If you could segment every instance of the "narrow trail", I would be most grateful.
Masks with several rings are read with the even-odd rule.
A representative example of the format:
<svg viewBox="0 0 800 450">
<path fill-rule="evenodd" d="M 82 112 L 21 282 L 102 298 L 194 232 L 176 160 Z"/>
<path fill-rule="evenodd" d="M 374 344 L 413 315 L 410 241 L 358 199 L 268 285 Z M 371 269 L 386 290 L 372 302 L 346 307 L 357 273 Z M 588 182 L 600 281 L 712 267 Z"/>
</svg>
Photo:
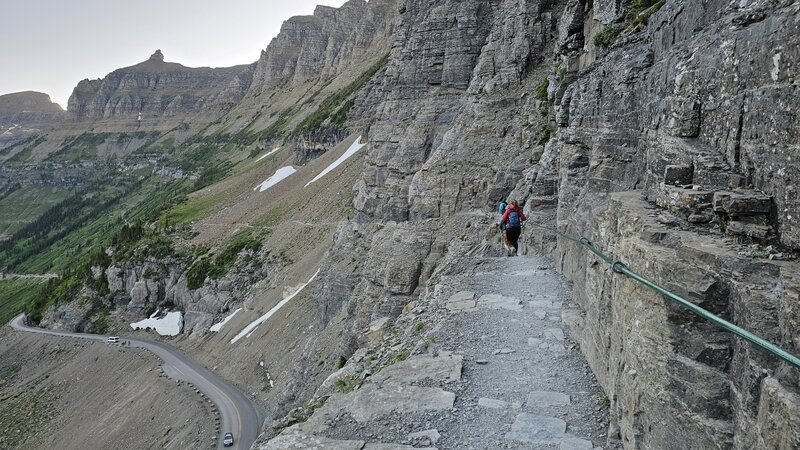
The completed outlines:
<svg viewBox="0 0 800 450">
<path fill-rule="evenodd" d="M 408 305 L 410 310 L 397 319 L 404 330 L 412 330 L 416 337 L 409 341 L 407 335 L 385 334 L 377 352 L 397 352 L 410 342 L 429 342 L 424 353 L 400 359 L 366 376 L 363 368 L 372 361 L 365 351 L 353 356 L 335 377 L 346 386 L 346 373 L 362 374 L 364 381 L 357 389 L 336 391 L 307 421 L 288 428 L 260 449 L 264 450 L 325 448 L 338 449 L 362 449 L 383 448 L 395 450 L 419 448 L 449 450 L 480 449 L 591 450 L 615 448 L 607 445 L 608 416 L 607 403 L 583 356 L 561 326 L 562 311 L 569 308 L 570 294 L 561 277 L 539 257 L 518 257 L 466 257 L 453 264 L 424 295 L 421 302 Z"/>
<path fill-rule="evenodd" d="M 542 449 L 590 449 L 605 446 L 608 426 L 606 402 L 595 378 L 575 343 L 568 336 L 561 322 L 561 312 L 570 299 L 569 291 L 558 274 L 548 268 L 544 259 L 531 256 L 510 258 L 478 258 L 468 263 L 475 270 L 447 277 L 439 288 L 447 292 L 443 299 L 451 316 L 443 322 L 436 335 L 437 342 L 441 347 L 463 356 L 462 378 L 453 391 L 456 395 L 453 417 L 430 425 L 442 435 L 435 445 L 440 449 L 483 448 Z"/>
</svg>

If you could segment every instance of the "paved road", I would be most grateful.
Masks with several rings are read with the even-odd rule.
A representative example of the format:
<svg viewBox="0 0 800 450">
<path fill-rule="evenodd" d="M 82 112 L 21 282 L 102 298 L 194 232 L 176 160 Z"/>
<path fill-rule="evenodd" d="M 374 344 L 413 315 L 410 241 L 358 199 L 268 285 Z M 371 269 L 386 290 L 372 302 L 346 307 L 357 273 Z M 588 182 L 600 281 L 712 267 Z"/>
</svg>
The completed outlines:
<svg viewBox="0 0 800 450">
<path fill-rule="evenodd" d="M 232 432 L 235 439 L 233 449 L 249 449 L 260 431 L 260 421 L 257 411 L 253 405 L 243 394 L 210 371 L 168 344 L 147 340 L 121 337 L 121 340 L 129 342 L 131 347 L 137 347 L 147 349 L 163 361 L 163 370 L 170 378 L 186 381 L 194 385 L 214 402 L 220 412 L 222 424 L 217 448 L 223 449 L 222 438 L 225 432 Z M 20 315 L 12 320 L 11 325 L 14 330 L 53 335 L 57 336 L 106 341 L 107 336 L 81 333 L 59 332 L 27 326 L 24 322 L 24 315 Z"/>
</svg>

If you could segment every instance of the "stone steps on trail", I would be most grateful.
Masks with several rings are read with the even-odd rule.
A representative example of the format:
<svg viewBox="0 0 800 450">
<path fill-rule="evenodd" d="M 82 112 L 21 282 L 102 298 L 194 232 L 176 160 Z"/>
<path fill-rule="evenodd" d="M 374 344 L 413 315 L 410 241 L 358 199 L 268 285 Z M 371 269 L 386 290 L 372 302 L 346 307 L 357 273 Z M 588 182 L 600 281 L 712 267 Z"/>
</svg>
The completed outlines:
<svg viewBox="0 0 800 450">
<path fill-rule="evenodd" d="M 436 450 L 435 447 L 419 447 L 378 440 L 335 438 L 337 422 L 344 418 L 353 420 L 357 425 L 366 427 L 394 415 L 412 416 L 416 414 L 453 409 L 455 394 L 438 387 L 419 386 L 422 384 L 447 384 L 459 381 L 461 377 L 463 357 L 447 352 L 434 355 L 417 355 L 389 366 L 367 379 L 353 391 L 333 393 L 321 407 L 315 411 L 307 421 L 291 426 L 263 446 L 260 450 L 297 449 L 308 449 L 321 448 L 339 450 L 389 450 L 420 449 Z M 428 442 L 433 445 L 440 438 L 437 430 L 431 429 L 425 431 L 407 434 L 408 439 Z M 343 378 L 348 371 L 346 367 L 330 376 L 335 378 L 340 371 Z"/>
<path fill-rule="evenodd" d="M 378 450 L 488 448 L 585 450 L 594 448 L 590 439 L 598 440 L 606 425 L 590 422 L 598 415 L 597 400 L 601 395 L 583 359 L 579 359 L 562 325 L 562 312 L 568 296 L 557 275 L 550 270 L 540 269 L 541 264 L 535 257 L 479 258 L 476 266 L 482 271 L 443 277 L 425 307 L 436 320 L 436 324 L 425 322 L 431 316 L 419 316 L 421 308 L 409 308 L 408 324 L 425 323 L 415 333 L 431 343 L 427 354 L 417 354 L 361 377 L 363 383 L 350 392 L 319 389 L 333 394 L 306 422 L 292 425 L 261 449 L 295 448 L 366 449 Z M 354 368 L 368 359 L 365 350 L 354 355 L 340 371 L 334 373 L 323 384 L 333 388 L 337 377 L 351 377 L 360 372 Z M 402 346 L 391 338 L 392 333 L 382 333 L 380 339 L 392 343 L 391 352 L 399 352 Z M 402 316 L 391 323 L 403 323 Z"/>
<path fill-rule="evenodd" d="M 571 435 L 566 432 L 567 426 L 567 422 L 558 418 L 525 413 L 520 413 L 516 418 L 511 428 L 510 432 L 506 434 L 506 439 L 515 442 L 520 442 L 538 445 L 558 445 L 559 450 L 593 450 L 594 447 L 591 441 L 579 438 Z"/>
</svg>

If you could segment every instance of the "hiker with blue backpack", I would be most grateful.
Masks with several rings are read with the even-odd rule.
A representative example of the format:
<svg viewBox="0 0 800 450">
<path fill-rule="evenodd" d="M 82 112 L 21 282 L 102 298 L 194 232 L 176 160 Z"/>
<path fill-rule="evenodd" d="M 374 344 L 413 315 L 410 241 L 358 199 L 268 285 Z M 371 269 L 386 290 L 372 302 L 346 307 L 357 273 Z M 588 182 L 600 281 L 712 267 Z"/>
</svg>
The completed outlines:
<svg viewBox="0 0 800 450">
<path fill-rule="evenodd" d="M 505 212 L 508 205 L 505 200 L 501 200 L 498 205 L 497 210 L 499 215 L 498 222 L 494 225 L 496 225 L 496 229 L 501 231 L 502 241 L 504 249 L 508 250 L 508 243 L 506 237 L 505 231 L 501 223 L 502 222 L 502 218 Z"/>
<path fill-rule="evenodd" d="M 516 200 L 511 200 L 509 205 L 506 207 L 500 222 L 504 235 L 504 246 L 508 253 L 508 256 L 516 256 L 518 249 L 518 240 L 521 233 L 522 222 L 527 220 L 521 208 Z"/>
</svg>

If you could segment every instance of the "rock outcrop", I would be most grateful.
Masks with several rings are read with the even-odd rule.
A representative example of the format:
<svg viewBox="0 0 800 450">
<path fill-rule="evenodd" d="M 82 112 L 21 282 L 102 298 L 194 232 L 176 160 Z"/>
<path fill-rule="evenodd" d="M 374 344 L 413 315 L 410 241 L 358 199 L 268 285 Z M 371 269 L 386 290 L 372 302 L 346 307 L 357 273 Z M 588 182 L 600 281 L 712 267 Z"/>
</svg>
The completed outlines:
<svg viewBox="0 0 800 450">
<path fill-rule="evenodd" d="M 102 79 L 80 81 L 74 90 L 68 102 L 68 110 L 71 118 L 79 121 L 127 119 L 135 123 L 141 116 L 148 124 L 177 116 L 192 116 L 200 113 L 215 114 L 214 118 L 240 101 L 252 81 L 252 65 L 246 65 L 227 68 L 191 68 L 175 63 L 165 62 L 162 52 L 158 49 L 147 61 L 112 72 Z"/>
<path fill-rule="evenodd" d="M 64 110 L 57 104 L 51 101 L 49 95 L 42 93 L 30 91 L 0 95 L 0 124 L 47 123 L 56 122 L 62 120 L 64 116 Z"/>
<path fill-rule="evenodd" d="M 370 127 L 365 170 L 355 189 L 356 223 L 388 222 L 399 235 L 380 235 L 356 261 L 365 261 L 363 276 L 323 280 L 340 294 L 351 292 L 347 306 L 357 330 L 366 332 L 375 320 L 399 315 L 399 306 L 419 294 L 395 286 L 380 262 L 389 253 L 413 283 L 426 279 L 426 255 L 408 249 L 404 240 L 430 229 L 430 217 L 443 222 L 511 195 L 525 202 L 527 211 L 577 235 L 581 233 L 652 278 L 713 311 L 797 353 L 795 262 L 775 261 L 797 249 L 795 186 L 798 92 L 793 76 L 799 8 L 794 2 L 651 2 L 639 13 L 631 2 L 571 1 L 545 6 L 537 2 L 404 2 L 386 72 L 376 84 L 383 94 Z M 737 340 L 628 281 L 621 280 L 573 243 L 539 231 L 529 241 L 554 257 L 563 273 L 575 283 L 575 298 L 580 308 L 567 316 L 612 404 L 613 433 L 629 448 L 699 447 L 792 448 L 800 444 L 800 422 L 790 414 L 800 406 L 796 369 Z M 454 228 L 439 228 L 432 239 L 412 245 L 416 251 L 438 241 L 449 255 L 448 238 L 458 236 Z M 772 263 L 754 259 L 749 244 L 783 246 Z M 339 251 L 356 251 L 338 243 L 331 254 L 343 261 Z M 612 44 L 596 37 L 619 34 Z M 330 291 L 317 291 L 325 306 Z M 459 238 L 468 243 L 473 237 L 465 232 Z M 668 438 L 680 433 L 680 443 Z"/>
<path fill-rule="evenodd" d="M 63 121 L 66 116 L 65 111 L 57 104 L 52 102 L 48 94 L 30 91 L 0 95 L 0 150 L 34 136 L 41 132 L 43 128 L 49 128 Z"/>
<path fill-rule="evenodd" d="M 538 164 L 530 168 L 515 192 L 535 211 L 546 189 L 556 196 L 557 227 L 587 238 L 635 270 L 709 310 L 798 354 L 796 262 L 776 261 L 798 248 L 796 191 L 796 158 L 798 91 L 789 62 L 796 59 L 800 7 L 792 2 L 693 2 L 673 0 L 656 4 L 638 31 L 618 2 L 570 1 L 560 21 L 556 64 L 565 70 L 551 81 L 550 98 L 556 102 L 555 121 L 559 128 Z M 580 307 L 570 319 L 572 329 L 610 398 L 615 429 L 627 448 L 793 448 L 800 445 L 800 424 L 790 411 L 800 408 L 797 369 L 711 325 L 634 282 L 622 278 L 574 243 L 547 234 L 543 250 L 552 251 L 564 274 L 574 282 L 575 298 Z M 607 51 L 597 46 L 595 36 L 613 24 L 625 30 Z M 758 250 L 769 243 L 782 249 L 766 261 Z M 556 189 L 542 188 L 556 179 Z M 669 437 L 680 434 L 680 443 Z"/>
<path fill-rule="evenodd" d="M 318 5 L 313 15 L 293 17 L 284 22 L 280 32 L 262 53 L 254 69 L 252 90 L 249 95 L 256 95 L 286 83 L 297 85 L 313 79 L 329 79 L 340 73 L 349 65 L 363 57 L 372 55 L 376 47 L 384 47 L 393 29 L 393 20 L 397 10 L 397 0 L 350 0 L 339 8 Z"/>
<path fill-rule="evenodd" d="M 382 90 L 386 95 L 371 126 L 368 165 L 357 187 L 356 207 L 362 220 L 384 219 L 393 220 L 419 219 L 451 215 L 459 211 L 488 206 L 509 190 L 526 163 L 536 156 L 531 142 L 539 125 L 538 100 L 526 94 L 525 85 L 532 89 L 548 46 L 552 44 L 552 32 L 555 25 L 552 7 L 536 2 L 445 2 L 431 6 L 424 2 L 407 2 L 400 19 Z"/>
<path fill-rule="evenodd" d="M 208 332 L 209 328 L 220 315 L 236 308 L 252 299 L 254 284 L 274 272 L 279 264 L 265 260 L 268 251 L 255 252 L 246 250 L 237 257 L 237 263 L 222 277 L 206 277 L 200 286 L 190 286 L 187 276 L 191 268 L 184 259 L 169 257 L 160 259 L 148 258 L 143 261 L 123 261 L 104 266 L 92 266 L 93 287 L 84 287 L 80 295 L 83 301 L 62 304 L 46 312 L 41 326 L 72 331 L 82 331 L 89 325 L 93 311 L 90 305 L 102 303 L 104 308 L 125 320 L 135 321 L 157 310 L 177 309 L 183 312 L 183 334 L 201 336 Z M 96 285 L 106 286 L 98 292 Z"/>
</svg>

